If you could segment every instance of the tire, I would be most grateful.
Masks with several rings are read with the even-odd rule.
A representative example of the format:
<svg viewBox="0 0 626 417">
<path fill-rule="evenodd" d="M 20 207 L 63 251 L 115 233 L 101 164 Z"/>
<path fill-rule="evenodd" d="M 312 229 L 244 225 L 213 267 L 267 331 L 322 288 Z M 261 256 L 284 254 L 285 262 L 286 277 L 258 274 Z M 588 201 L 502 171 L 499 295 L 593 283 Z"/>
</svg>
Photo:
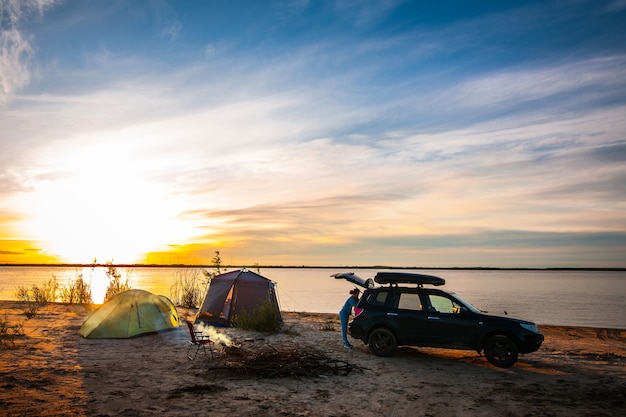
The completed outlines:
<svg viewBox="0 0 626 417">
<path fill-rule="evenodd" d="M 513 366 L 516 362 L 518 358 L 518 349 L 516 344 L 509 337 L 502 335 L 495 335 L 486 340 L 484 347 L 484 353 L 488 361 L 497 367 L 506 368 Z"/>
<path fill-rule="evenodd" d="M 385 357 L 389 357 L 393 355 L 397 346 L 396 338 L 393 333 L 389 330 L 385 328 L 377 328 L 370 333 L 369 341 L 368 345 L 371 352 L 378 356 Z"/>
</svg>

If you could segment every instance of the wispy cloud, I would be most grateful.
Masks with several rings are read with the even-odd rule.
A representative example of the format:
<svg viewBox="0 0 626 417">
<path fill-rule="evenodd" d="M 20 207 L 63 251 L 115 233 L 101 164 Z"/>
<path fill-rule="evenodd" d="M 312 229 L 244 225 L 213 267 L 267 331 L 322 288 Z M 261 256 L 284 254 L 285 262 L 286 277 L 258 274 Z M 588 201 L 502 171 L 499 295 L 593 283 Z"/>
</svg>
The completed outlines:
<svg viewBox="0 0 626 417">
<path fill-rule="evenodd" d="M 23 31 L 22 26 L 23 21 L 33 17 L 41 16 L 44 11 L 59 1 L 53 0 L 0 0 L 0 108 L 8 103 L 19 89 L 27 85 L 31 79 L 33 59 L 35 52 L 28 34 Z"/>
<path fill-rule="evenodd" d="M 0 33 L 0 83 L 1 87 L 0 94 L 0 106 L 6 105 L 18 89 L 27 85 L 30 79 L 30 60 L 34 54 L 31 46 L 28 41 L 24 39 L 20 31 L 16 29 L 3 29 Z"/>
<path fill-rule="evenodd" d="M 582 104 L 581 100 L 595 100 L 599 95 L 599 91 L 604 96 L 616 95 L 621 98 L 626 90 L 626 56 L 610 56 L 569 63 L 551 68 L 533 68 L 526 70 L 484 74 L 479 78 L 468 81 L 452 91 L 449 95 L 463 98 L 461 104 L 471 108 L 484 108 L 497 107 L 505 111 L 520 106 L 536 105 L 543 100 L 553 98 L 559 102 L 568 104 L 569 108 L 576 107 Z"/>
</svg>

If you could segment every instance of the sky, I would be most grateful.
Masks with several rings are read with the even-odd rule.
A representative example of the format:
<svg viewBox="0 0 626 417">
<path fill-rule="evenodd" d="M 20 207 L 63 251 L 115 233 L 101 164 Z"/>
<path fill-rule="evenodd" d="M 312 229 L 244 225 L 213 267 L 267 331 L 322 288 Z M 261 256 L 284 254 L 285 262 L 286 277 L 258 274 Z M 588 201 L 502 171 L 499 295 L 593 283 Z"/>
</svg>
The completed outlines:
<svg viewBox="0 0 626 417">
<path fill-rule="evenodd" d="M 289 1 L 0 0 L 0 263 L 167 263 L 210 264 L 217 250 L 224 264 L 234 265 L 553 268 L 626 267 L 626 0 L 512 1 L 293 0 Z"/>
</svg>

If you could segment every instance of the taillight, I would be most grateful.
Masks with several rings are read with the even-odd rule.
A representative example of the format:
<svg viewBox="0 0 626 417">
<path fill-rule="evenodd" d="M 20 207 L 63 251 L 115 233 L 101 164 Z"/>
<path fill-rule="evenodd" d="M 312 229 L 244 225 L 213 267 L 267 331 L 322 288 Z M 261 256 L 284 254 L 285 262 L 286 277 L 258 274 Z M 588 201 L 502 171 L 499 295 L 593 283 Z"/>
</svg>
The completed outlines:
<svg viewBox="0 0 626 417">
<path fill-rule="evenodd" d="M 354 317 L 357 317 L 364 311 L 363 308 L 358 308 L 356 307 L 353 309 L 354 313 Z"/>
</svg>

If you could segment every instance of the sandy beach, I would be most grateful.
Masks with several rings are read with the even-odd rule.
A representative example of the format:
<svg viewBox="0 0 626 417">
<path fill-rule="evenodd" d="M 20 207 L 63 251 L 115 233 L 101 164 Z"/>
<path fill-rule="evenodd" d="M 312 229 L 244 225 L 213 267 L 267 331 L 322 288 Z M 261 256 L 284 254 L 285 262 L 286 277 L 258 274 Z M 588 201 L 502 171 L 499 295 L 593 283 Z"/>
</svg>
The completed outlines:
<svg viewBox="0 0 626 417">
<path fill-rule="evenodd" d="M 285 332 L 270 335 L 229 328 L 217 330 L 237 347 L 224 349 L 213 358 L 201 354 L 192 362 L 186 356 L 189 334 L 186 328 L 124 340 L 92 340 L 83 338 L 76 333 L 89 313 L 85 307 L 51 304 L 41 309 L 38 316 L 25 322 L 22 335 L 0 350 L 0 415 L 5 416 L 283 416 L 509 416 L 607 416 L 626 415 L 626 330 L 540 326 L 547 339 L 539 351 L 522 357 L 514 367 L 507 369 L 495 368 L 475 352 L 432 349 L 401 348 L 393 358 L 377 358 L 360 342 L 350 351 L 342 347 L 338 318 L 330 314 L 283 313 Z M 302 353 L 301 362 L 310 350 L 318 352 L 333 364 L 339 364 L 338 373 L 323 369 L 315 375 L 298 375 L 294 372 L 279 372 L 273 377 L 233 367 L 257 352 L 268 351 Z M 0 313 L 5 321 L 14 324 L 25 320 L 23 304 L 2 300 Z M 267 371 L 280 364 L 268 361 L 261 367 Z M 179 308 L 181 319 L 193 313 Z"/>
</svg>

